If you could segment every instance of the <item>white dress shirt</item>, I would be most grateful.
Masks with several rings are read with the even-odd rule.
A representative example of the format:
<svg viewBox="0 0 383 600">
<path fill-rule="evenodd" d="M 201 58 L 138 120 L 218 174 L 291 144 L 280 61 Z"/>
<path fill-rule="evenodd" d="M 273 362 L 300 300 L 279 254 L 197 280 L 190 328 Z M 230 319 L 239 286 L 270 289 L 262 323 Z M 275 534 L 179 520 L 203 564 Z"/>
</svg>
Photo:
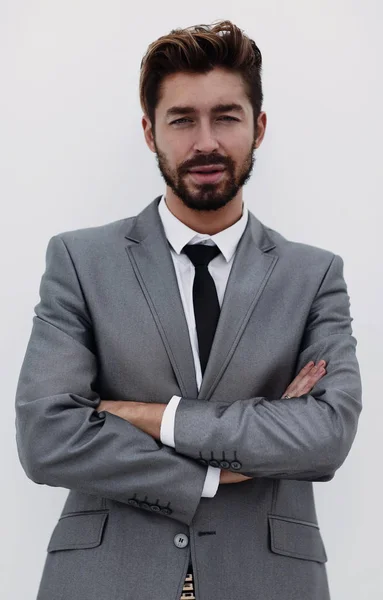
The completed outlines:
<svg viewBox="0 0 383 600">
<path fill-rule="evenodd" d="M 202 380 L 202 374 L 200 362 L 193 301 L 193 286 L 195 271 L 195 267 L 187 255 L 181 252 L 185 244 L 192 244 L 203 243 L 209 245 L 217 245 L 221 253 L 208 263 L 208 269 L 215 283 L 219 303 L 221 308 L 227 283 L 238 244 L 247 224 L 248 216 L 248 210 L 243 202 L 242 217 L 233 225 L 214 235 L 198 233 L 180 221 L 168 208 L 163 195 L 158 207 L 160 217 L 163 224 L 166 236 L 170 244 L 170 250 L 173 261 L 189 331 L 195 367 L 197 386 L 199 391 Z M 164 411 L 160 430 L 160 440 L 164 444 L 175 448 L 174 433 L 175 413 L 181 397 L 173 396 Z M 214 497 L 218 488 L 221 469 L 209 465 L 202 493 L 202 497 Z"/>
</svg>

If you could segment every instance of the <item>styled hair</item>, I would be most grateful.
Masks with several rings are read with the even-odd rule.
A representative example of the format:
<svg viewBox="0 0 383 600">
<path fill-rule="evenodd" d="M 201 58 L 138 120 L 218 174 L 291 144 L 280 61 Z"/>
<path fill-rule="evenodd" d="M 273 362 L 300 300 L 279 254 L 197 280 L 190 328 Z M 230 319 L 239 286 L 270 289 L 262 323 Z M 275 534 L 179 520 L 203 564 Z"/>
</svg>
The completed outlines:
<svg viewBox="0 0 383 600">
<path fill-rule="evenodd" d="M 177 72 L 206 73 L 217 67 L 222 67 L 240 74 L 243 79 L 247 96 L 253 108 L 254 120 L 254 131 L 256 132 L 257 119 L 261 111 L 263 99 L 261 76 L 262 66 L 262 55 L 255 42 L 243 33 L 241 29 L 228 20 L 224 20 L 212 25 L 200 25 L 170 30 L 170 34 L 162 36 L 150 44 L 141 62 L 140 69 L 139 91 L 141 108 L 151 121 L 154 135 L 155 123 L 155 109 L 161 97 L 161 84 L 166 76 Z"/>
</svg>

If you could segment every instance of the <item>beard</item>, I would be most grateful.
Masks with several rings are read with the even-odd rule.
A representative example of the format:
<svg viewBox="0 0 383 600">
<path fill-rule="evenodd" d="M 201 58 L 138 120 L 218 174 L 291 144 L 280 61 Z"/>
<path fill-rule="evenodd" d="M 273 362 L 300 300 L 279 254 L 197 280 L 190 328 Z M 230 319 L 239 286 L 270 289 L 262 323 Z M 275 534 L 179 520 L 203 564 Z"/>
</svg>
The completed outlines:
<svg viewBox="0 0 383 600">
<path fill-rule="evenodd" d="M 201 155 L 194 162 L 174 169 L 170 167 L 166 156 L 158 147 L 155 140 L 154 141 L 158 166 L 164 180 L 174 193 L 188 208 L 199 211 L 215 211 L 223 207 L 231 201 L 237 194 L 241 187 L 245 185 L 249 179 L 253 170 L 255 163 L 255 139 L 248 154 L 242 164 L 239 172 L 236 176 L 235 169 L 235 164 L 231 158 L 213 154 L 209 155 Z M 185 178 L 190 168 L 211 164 L 219 164 L 224 166 L 226 170 L 221 180 L 217 183 L 206 183 L 193 185 L 185 183 Z"/>
</svg>

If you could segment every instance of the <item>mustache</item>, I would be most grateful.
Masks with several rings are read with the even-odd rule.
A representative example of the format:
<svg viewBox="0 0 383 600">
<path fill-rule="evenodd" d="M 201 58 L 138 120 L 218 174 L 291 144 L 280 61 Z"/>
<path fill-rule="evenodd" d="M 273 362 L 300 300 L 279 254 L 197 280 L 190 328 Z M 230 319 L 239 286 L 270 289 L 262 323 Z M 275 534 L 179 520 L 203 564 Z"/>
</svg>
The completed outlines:
<svg viewBox="0 0 383 600">
<path fill-rule="evenodd" d="M 187 164 L 182 166 L 179 170 L 181 173 L 188 172 L 191 168 L 217 165 L 221 165 L 227 168 L 231 168 L 227 161 L 225 161 L 220 157 L 209 156 L 207 157 L 199 157 L 198 162 L 197 160 L 192 163 Z"/>
</svg>

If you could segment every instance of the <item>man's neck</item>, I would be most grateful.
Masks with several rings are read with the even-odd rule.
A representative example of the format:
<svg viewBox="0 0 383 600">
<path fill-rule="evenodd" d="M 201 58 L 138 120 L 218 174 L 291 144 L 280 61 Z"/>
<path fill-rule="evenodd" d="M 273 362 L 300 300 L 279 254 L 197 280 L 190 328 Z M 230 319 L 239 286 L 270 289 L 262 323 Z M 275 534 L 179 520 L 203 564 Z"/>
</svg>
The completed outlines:
<svg viewBox="0 0 383 600">
<path fill-rule="evenodd" d="M 242 195 L 238 195 L 225 206 L 215 211 L 201 211 L 190 209 L 177 197 L 172 193 L 167 191 L 165 198 L 166 205 L 173 215 L 190 228 L 199 233 L 213 235 L 231 226 L 235 223 L 242 217 L 243 209 L 243 204 Z"/>
</svg>

